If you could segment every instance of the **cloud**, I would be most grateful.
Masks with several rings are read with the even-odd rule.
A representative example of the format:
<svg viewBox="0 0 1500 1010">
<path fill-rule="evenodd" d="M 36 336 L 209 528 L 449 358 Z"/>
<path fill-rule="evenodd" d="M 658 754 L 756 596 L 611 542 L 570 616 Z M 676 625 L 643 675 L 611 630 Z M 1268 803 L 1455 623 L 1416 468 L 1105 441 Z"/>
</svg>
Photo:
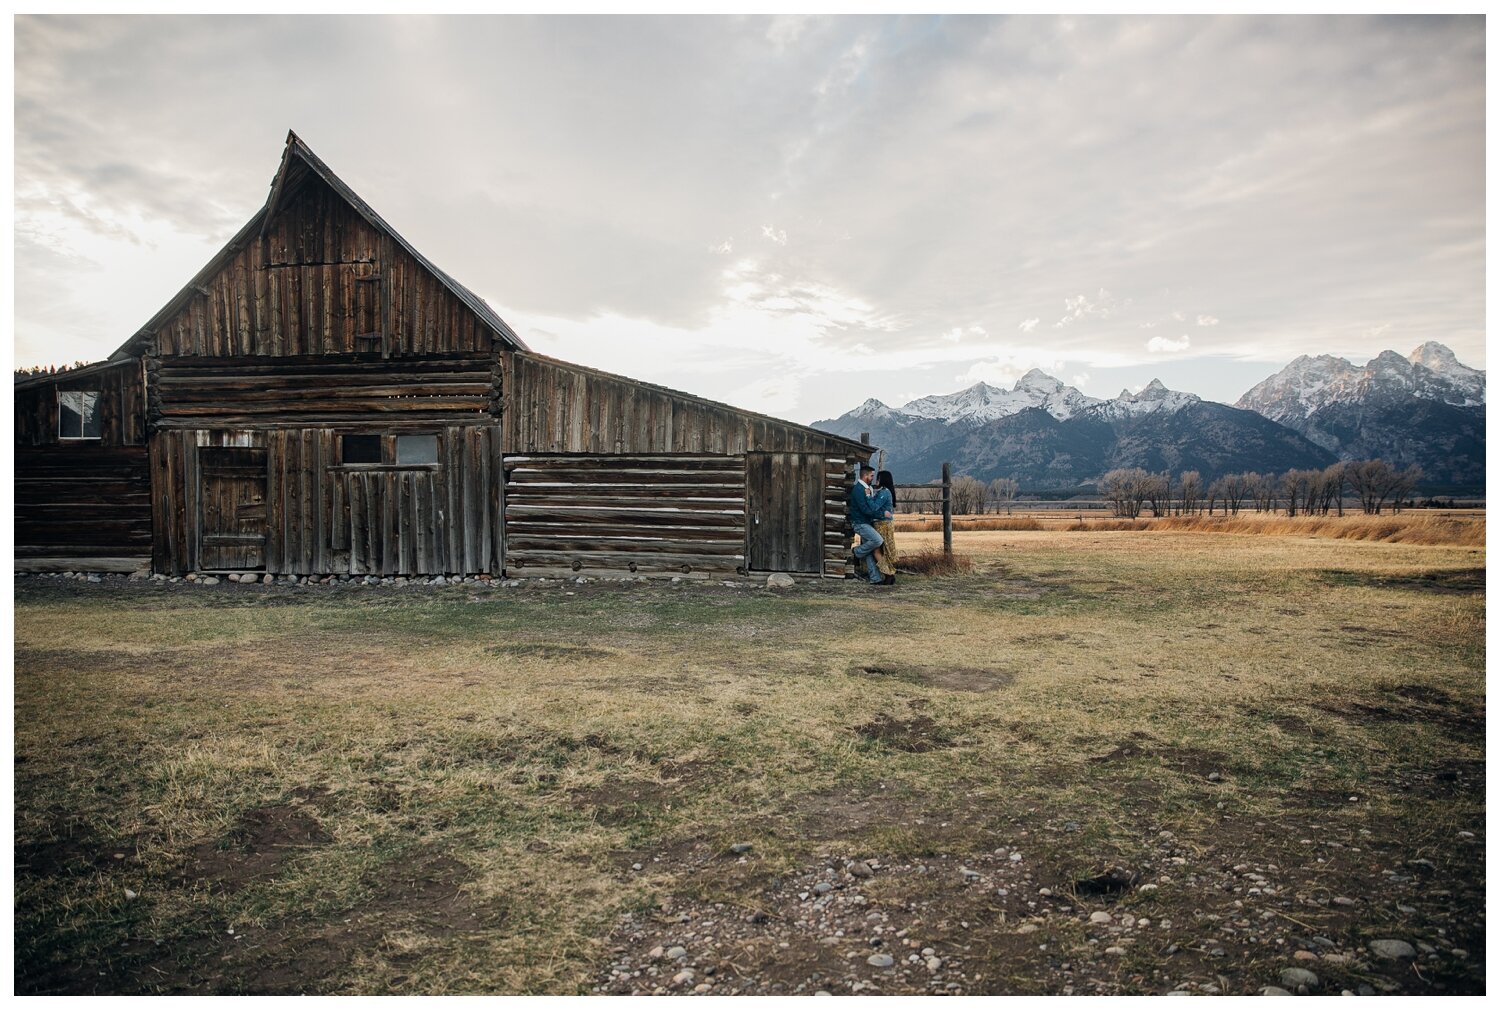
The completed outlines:
<svg viewBox="0 0 1500 1010">
<path fill-rule="evenodd" d="M 580 361 L 611 342 L 603 328 L 629 318 L 679 336 L 689 367 L 714 358 L 728 319 L 779 322 L 759 367 L 815 373 L 854 343 L 923 373 L 891 378 L 903 388 L 945 379 L 975 361 L 971 340 L 943 337 L 978 320 L 1021 320 L 1012 340 L 1048 331 L 1048 352 L 1089 370 L 1138 363 L 1153 353 L 1119 334 L 1191 331 L 1222 312 L 1242 344 L 1212 350 L 1280 364 L 1308 350 L 1368 358 L 1388 338 L 1369 331 L 1438 334 L 1468 363 L 1485 365 L 1485 20 L 1481 17 L 1146 17 L 950 16 L 795 18 L 17 16 L 14 20 L 14 188 L 17 246 L 14 328 L 69 360 L 108 354 L 262 205 L 289 126 L 425 256 L 520 319 L 573 321 L 556 353 Z M 723 268 L 754 250 L 765 304 L 748 308 L 727 295 Z M 338 106 L 304 101 L 367 80 L 369 65 L 403 68 L 369 83 L 367 102 Z M 100 295 L 101 275 L 167 294 L 151 306 Z M 676 385 L 707 380 L 666 360 L 654 379 Z M 181 270 L 177 243 L 209 250 Z M 404 124 L 401 145 L 380 144 L 390 121 Z"/>
<path fill-rule="evenodd" d="M 1196 321 L 1198 326 L 1205 327 L 1215 326 L 1219 324 L 1220 320 L 1213 316 L 1209 315 L 1199 314 Z"/>
<path fill-rule="evenodd" d="M 1032 317 L 1024 320 L 1019 324 L 1018 328 L 1021 332 L 1028 333 L 1032 332 L 1040 324 L 1040 319 L 1036 317 Z"/>
<path fill-rule="evenodd" d="M 1065 314 L 1054 324 L 1054 328 L 1061 328 L 1080 319 L 1095 318 L 1102 319 L 1110 317 L 1116 310 L 1132 305 L 1131 299 L 1117 300 L 1106 289 L 1100 288 L 1094 299 L 1082 294 L 1064 299 Z"/>
<path fill-rule="evenodd" d="M 1152 337 L 1145 345 L 1148 351 L 1152 353 L 1174 353 L 1186 350 L 1190 347 L 1191 342 L 1189 336 L 1185 334 L 1175 340 L 1159 336 Z"/>
</svg>

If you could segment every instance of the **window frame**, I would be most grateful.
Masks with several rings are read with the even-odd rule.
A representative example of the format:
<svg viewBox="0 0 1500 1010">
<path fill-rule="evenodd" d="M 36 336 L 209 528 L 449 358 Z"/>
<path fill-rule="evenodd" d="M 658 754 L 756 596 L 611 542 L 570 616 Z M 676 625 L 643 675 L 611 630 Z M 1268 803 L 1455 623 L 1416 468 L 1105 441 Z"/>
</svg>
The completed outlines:
<svg viewBox="0 0 1500 1010">
<path fill-rule="evenodd" d="M 329 468 L 336 470 L 369 472 L 374 471 L 434 471 L 443 469 L 443 435 L 440 430 L 423 430 L 392 432 L 346 431 L 336 432 L 339 439 L 339 460 Z M 434 437 L 437 459 L 432 462 L 397 462 L 397 439 L 409 436 Z M 358 437 L 375 437 L 380 440 L 381 462 L 344 462 L 343 439 L 351 436 Z"/>
<path fill-rule="evenodd" d="M 101 389 L 90 389 L 72 390 L 56 389 L 56 395 L 58 440 L 71 442 L 102 441 L 103 433 L 102 412 L 99 406 L 102 393 Z M 79 397 L 78 406 L 68 406 L 70 410 L 79 418 L 79 435 L 68 435 L 63 433 L 64 408 L 64 398 Z M 96 434 L 85 434 L 87 426 L 86 420 L 88 415 L 83 408 L 82 397 L 92 397 L 98 430 Z"/>
</svg>

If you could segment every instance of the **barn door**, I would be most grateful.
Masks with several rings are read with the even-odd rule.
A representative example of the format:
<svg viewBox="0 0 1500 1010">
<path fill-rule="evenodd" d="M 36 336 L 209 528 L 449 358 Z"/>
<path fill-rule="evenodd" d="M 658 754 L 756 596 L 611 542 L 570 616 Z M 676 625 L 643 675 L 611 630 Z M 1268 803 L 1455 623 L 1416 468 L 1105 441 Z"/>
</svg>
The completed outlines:
<svg viewBox="0 0 1500 1010">
<path fill-rule="evenodd" d="M 820 572 L 822 567 L 823 513 L 823 461 L 819 455 L 791 453 L 748 453 L 747 458 L 747 564 L 750 570 L 770 572 Z"/>
<path fill-rule="evenodd" d="M 205 570 L 259 570 L 265 568 L 267 529 L 266 485 L 267 481 L 267 450 L 263 448 L 221 447 L 199 447 L 200 496 L 200 555 L 198 567 Z"/>
</svg>

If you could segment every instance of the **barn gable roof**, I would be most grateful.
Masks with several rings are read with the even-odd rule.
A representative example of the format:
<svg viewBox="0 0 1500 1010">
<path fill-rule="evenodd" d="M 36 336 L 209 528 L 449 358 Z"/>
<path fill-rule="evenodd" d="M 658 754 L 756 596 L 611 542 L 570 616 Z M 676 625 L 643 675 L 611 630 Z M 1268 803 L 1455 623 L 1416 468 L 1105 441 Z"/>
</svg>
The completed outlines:
<svg viewBox="0 0 1500 1010">
<path fill-rule="evenodd" d="M 205 267 L 197 273 L 177 295 L 108 358 L 113 361 L 139 353 L 141 344 L 200 290 L 204 282 L 215 275 L 251 238 L 262 234 L 285 199 L 310 175 L 320 179 L 375 229 L 387 235 L 446 287 L 485 324 L 513 348 L 527 350 L 527 345 L 515 332 L 484 300 L 427 259 L 396 231 L 323 162 L 293 131 L 289 131 L 282 157 L 266 203 Z"/>
</svg>

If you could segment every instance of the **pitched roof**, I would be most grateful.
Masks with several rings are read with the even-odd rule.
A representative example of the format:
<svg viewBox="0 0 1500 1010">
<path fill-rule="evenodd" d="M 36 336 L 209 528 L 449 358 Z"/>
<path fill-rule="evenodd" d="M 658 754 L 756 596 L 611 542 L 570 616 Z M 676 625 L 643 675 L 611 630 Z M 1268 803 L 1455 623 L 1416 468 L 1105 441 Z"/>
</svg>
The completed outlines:
<svg viewBox="0 0 1500 1010">
<path fill-rule="evenodd" d="M 304 166 L 331 188 L 375 229 L 386 234 L 434 276 L 483 322 L 513 348 L 527 350 L 527 345 L 515 332 L 484 300 L 427 259 L 398 233 L 322 161 L 293 131 L 289 131 L 282 157 L 266 203 L 205 267 L 197 273 L 177 295 L 107 359 L 116 360 L 133 354 L 142 342 L 174 314 L 255 235 L 260 234 L 273 217 L 291 182 L 294 188 L 300 166 Z"/>
<path fill-rule="evenodd" d="M 673 398 L 725 410 L 752 420 L 772 423 L 788 429 L 799 431 L 836 443 L 841 443 L 869 455 L 879 448 L 845 436 L 706 398 L 698 395 L 545 355 L 534 351 L 526 351 L 523 357 L 606 379 L 617 380 L 647 390 L 668 395 Z"/>
</svg>

